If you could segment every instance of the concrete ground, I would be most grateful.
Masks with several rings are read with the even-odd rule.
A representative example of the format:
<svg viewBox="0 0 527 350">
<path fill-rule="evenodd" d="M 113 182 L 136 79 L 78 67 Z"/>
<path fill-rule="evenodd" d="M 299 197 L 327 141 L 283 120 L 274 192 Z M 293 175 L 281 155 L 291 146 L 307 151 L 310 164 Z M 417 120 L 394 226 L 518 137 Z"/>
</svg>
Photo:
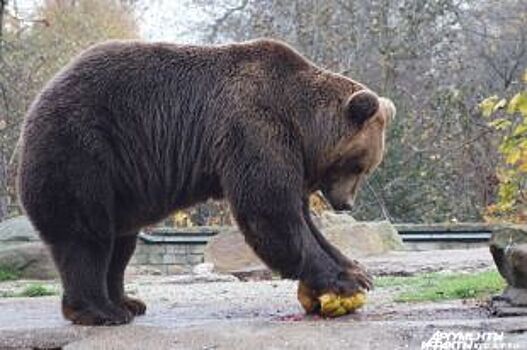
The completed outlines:
<svg viewBox="0 0 527 350">
<path fill-rule="evenodd" d="M 58 296 L 35 298 L 0 298 L 0 349 L 257 349 L 422 349 L 422 342 L 426 342 L 437 332 L 505 332 L 500 342 L 510 349 L 527 349 L 527 317 L 494 318 L 479 301 L 404 304 L 392 302 L 394 291 L 390 288 L 380 288 L 370 293 L 367 307 L 355 314 L 332 320 L 304 316 L 296 300 L 296 283 L 289 281 L 239 282 L 223 276 L 159 276 L 129 275 L 127 287 L 130 292 L 148 303 L 147 314 L 134 320 L 130 325 L 115 327 L 94 327 L 74 326 L 63 320 L 60 313 Z M 387 274 L 392 267 L 394 273 L 401 274 L 448 269 L 454 271 L 487 268 L 493 264 L 487 250 L 476 249 L 469 251 L 443 251 L 430 255 L 426 252 L 395 253 L 388 256 L 362 259 L 376 274 Z M 26 281 L 0 283 L 0 291 L 18 287 Z"/>
</svg>

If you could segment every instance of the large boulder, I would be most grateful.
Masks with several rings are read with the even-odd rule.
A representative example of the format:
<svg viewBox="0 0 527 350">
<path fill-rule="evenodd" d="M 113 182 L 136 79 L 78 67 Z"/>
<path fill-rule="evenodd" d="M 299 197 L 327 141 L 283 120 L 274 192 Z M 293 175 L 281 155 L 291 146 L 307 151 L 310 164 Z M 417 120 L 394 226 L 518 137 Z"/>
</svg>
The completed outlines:
<svg viewBox="0 0 527 350">
<path fill-rule="evenodd" d="M 381 254 L 393 250 L 403 250 L 404 248 L 402 240 L 397 231 L 390 222 L 386 221 L 374 222 L 363 222 L 355 221 L 349 215 L 341 214 L 337 214 L 341 217 L 337 223 L 333 225 L 326 223 L 322 220 L 321 230 L 329 241 L 336 246 L 345 254 L 350 257 L 357 258 L 372 255 Z M 346 222 L 343 217 L 349 216 L 350 220 Z"/>
<path fill-rule="evenodd" d="M 231 273 L 234 271 L 249 269 L 254 269 L 258 270 L 264 266 L 260 259 L 254 253 L 250 247 L 246 244 L 242 235 L 236 227 L 227 227 L 221 231 L 208 242 L 204 252 L 204 261 L 207 263 L 212 263 L 215 271 L 223 273 Z"/>
<path fill-rule="evenodd" d="M 36 279 L 45 279 L 54 278 L 58 275 L 48 250 L 40 240 L 37 233 L 32 226 L 26 216 L 19 216 L 14 218 L 6 220 L 0 223 L 0 268 L 5 268 L 17 272 L 21 278 Z"/>
<path fill-rule="evenodd" d="M 349 215 L 328 212 L 315 218 L 315 222 L 330 242 L 337 246 L 343 253 L 354 258 L 383 253 L 392 250 L 403 250 L 403 243 L 394 227 L 388 221 L 378 222 L 358 222 Z M 205 250 L 205 262 L 213 263 L 216 271 L 225 273 L 240 274 L 254 273 L 260 276 L 266 267 L 245 242 L 241 233 L 233 226 L 222 231 L 210 240 Z"/>
<path fill-rule="evenodd" d="M 56 278 L 58 274 L 52 260 L 47 248 L 45 245 L 39 242 L 32 243 L 25 243 L 0 247 L 0 267 L 9 269 L 17 272 L 21 278 L 32 279 L 49 279 Z"/>
<path fill-rule="evenodd" d="M 490 245 L 490 250 L 499 272 L 507 282 L 507 286 L 503 293 L 495 299 L 500 302 L 505 302 L 514 306 L 527 306 L 527 225 L 507 225 L 495 229 L 491 238 Z"/>
<path fill-rule="evenodd" d="M 38 235 L 36 231 L 31 224 L 26 216 L 18 216 L 13 218 L 0 222 L 0 241 L 3 245 L 12 243 L 17 244 L 21 242 L 30 242 L 39 241 Z"/>
<path fill-rule="evenodd" d="M 354 224 L 357 222 L 351 215 L 342 213 L 338 213 L 331 211 L 325 211 L 318 215 L 314 215 L 313 220 L 320 229 L 324 229 L 333 227 L 337 226 Z"/>
</svg>

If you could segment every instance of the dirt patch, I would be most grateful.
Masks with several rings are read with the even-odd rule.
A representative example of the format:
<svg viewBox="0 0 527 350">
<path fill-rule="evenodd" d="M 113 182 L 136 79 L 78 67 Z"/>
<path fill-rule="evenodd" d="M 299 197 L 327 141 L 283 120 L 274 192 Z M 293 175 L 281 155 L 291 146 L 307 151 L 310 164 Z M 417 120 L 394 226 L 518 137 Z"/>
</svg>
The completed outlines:
<svg viewBox="0 0 527 350">
<path fill-rule="evenodd" d="M 147 302 L 148 308 L 146 316 L 136 318 L 132 324 L 113 328 L 74 326 L 63 320 L 60 311 L 60 300 L 58 296 L 35 298 L 0 298 L 0 349 L 64 348 L 69 349 L 252 349 L 284 348 L 291 349 L 327 349 L 344 348 L 367 349 L 420 349 L 421 342 L 431 338 L 436 331 L 504 331 L 507 339 L 520 345 L 519 349 L 527 347 L 526 331 L 527 317 L 492 318 L 487 309 L 475 301 L 456 301 L 429 303 L 396 303 L 392 300 L 398 291 L 397 287 L 377 288 L 368 295 L 369 300 L 365 308 L 354 314 L 337 319 L 330 320 L 304 315 L 296 299 L 296 282 L 280 280 L 249 282 L 242 282 L 234 279 L 191 277 L 128 275 L 127 290 Z M 419 255 L 420 264 L 415 263 L 405 272 L 420 271 L 426 267 L 450 266 L 453 270 L 465 268 L 466 251 L 457 251 L 450 264 L 447 255 L 442 255 L 431 262 L 427 261 L 428 255 Z M 377 263 L 377 269 L 394 262 L 402 267 L 415 252 L 402 255 L 364 259 L 368 264 Z M 468 261 L 484 261 L 483 252 L 470 252 Z M 21 288 L 26 281 L 0 283 L 0 291 L 8 286 Z M 58 287 L 58 282 L 50 282 L 49 287 Z"/>
</svg>

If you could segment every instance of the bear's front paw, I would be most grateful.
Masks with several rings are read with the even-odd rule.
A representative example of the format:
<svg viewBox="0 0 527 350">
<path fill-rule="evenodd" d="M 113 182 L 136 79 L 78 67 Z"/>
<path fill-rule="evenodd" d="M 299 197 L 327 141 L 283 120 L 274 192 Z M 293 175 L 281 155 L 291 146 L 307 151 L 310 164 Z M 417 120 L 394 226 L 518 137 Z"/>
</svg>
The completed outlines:
<svg viewBox="0 0 527 350">
<path fill-rule="evenodd" d="M 302 306 L 308 314 L 317 313 L 325 317 L 339 317 L 354 312 L 365 304 L 366 300 L 366 294 L 362 291 L 358 291 L 351 295 L 346 296 L 337 294 L 333 292 L 329 292 L 319 295 L 313 290 L 306 286 L 303 282 L 299 282 L 298 289 L 298 299 Z"/>
<path fill-rule="evenodd" d="M 350 280 L 361 289 L 366 290 L 373 290 L 373 279 L 371 275 L 366 271 L 365 267 L 356 260 L 352 260 L 351 263 L 346 266 L 345 275 L 341 280 Z"/>
<path fill-rule="evenodd" d="M 329 317 L 338 317 L 353 312 L 364 305 L 366 300 L 365 291 L 373 288 L 372 278 L 360 264 L 354 261 L 343 270 L 337 273 L 337 278 L 328 280 L 324 282 L 319 280 L 314 283 L 300 281 L 298 287 L 297 298 L 307 313 L 319 313 L 324 316 Z M 315 288 L 309 286 L 316 286 Z"/>
</svg>

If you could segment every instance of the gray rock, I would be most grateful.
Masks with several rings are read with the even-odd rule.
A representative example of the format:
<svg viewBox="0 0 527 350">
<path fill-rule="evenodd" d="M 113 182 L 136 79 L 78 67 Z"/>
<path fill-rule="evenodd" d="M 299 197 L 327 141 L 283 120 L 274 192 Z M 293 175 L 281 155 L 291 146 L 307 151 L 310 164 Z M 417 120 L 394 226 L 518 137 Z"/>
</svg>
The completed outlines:
<svg viewBox="0 0 527 350">
<path fill-rule="evenodd" d="M 154 266 L 146 265 L 131 265 L 131 264 L 127 266 L 126 271 L 126 275 L 129 276 L 145 275 L 156 276 L 162 275 L 162 271 Z M 181 273 L 183 273 L 182 270 Z"/>
<path fill-rule="evenodd" d="M 47 279 L 56 278 L 58 274 L 47 248 L 43 243 L 37 242 L 31 243 L 23 243 L 14 245 L 10 245 L 0 248 L 0 266 L 9 268 L 19 272 L 21 278 L 34 279 Z"/>
<path fill-rule="evenodd" d="M 205 263 L 213 263 L 215 272 L 226 273 L 243 269 L 259 268 L 266 267 L 245 242 L 243 236 L 234 226 L 223 230 L 217 235 L 210 240 L 205 249 L 204 256 Z"/>
<path fill-rule="evenodd" d="M 354 256 L 359 256 L 378 254 L 393 250 L 404 250 L 404 246 L 401 238 L 394 226 L 389 221 L 369 222 L 359 222 L 347 213 L 337 213 L 330 211 L 326 211 L 314 219 L 318 226 L 332 243 L 344 250 L 346 254 Z"/>
<path fill-rule="evenodd" d="M 207 273 L 209 274 L 199 274 L 201 275 L 190 274 L 172 275 L 166 278 L 163 283 L 174 284 L 191 284 L 208 283 L 231 282 L 237 282 L 240 280 L 232 275 L 227 274 Z"/>
<path fill-rule="evenodd" d="M 241 281 L 258 281 L 273 280 L 274 276 L 272 271 L 263 265 L 259 267 L 245 268 L 243 269 L 230 271 L 230 273 Z"/>
<path fill-rule="evenodd" d="M 501 296 L 495 299 L 505 301 L 514 306 L 527 306 L 527 225 L 508 225 L 495 229 L 490 242 L 490 250 L 498 270 L 507 282 L 508 285 Z"/>
<path fill-rule="evenodd" d="M 315 220 L 329 241 L 335 245 L 347 255 L 354 258 L 384 253 L 393 250 L 403 250 L 402 240 L 393 226 L 388 222 L 357 222 L 350 216 L 346 214 L 331 214 L 327 213 Z M 261 270 L 266 267 L 246 243 L 242 235 L 236 228 L 232 227 L 221 232 L 210 240 L 205 250 L 205 262 L 213 263 L 217 272 L 228 273 L 250 271 L 259 271 L 257 275 L 262 275 Z"/>
<path fill-rule="evenodd" d="M 356 221 L 350 214 L 342 212 L 325 211 L 317 216 L 313 216 L 313 219 L 317 226 L 322 230 L 326 228 L 331 227 L 342 225 L 348 225 L 356 223 Z"/>
<path fill-rule="evenodd" d="M 34 279 L 47 279 L 59 277 L 54 264 L 46 246 L 41 241 L 36 231 L 26 216 L 19 216 L 0 222 L 0 267 L 11 269 L 18 272 L 21 278 Z"/>
<path fill-rule="evenodd" d="M 493 299 L 490 304 L 490 308 L 491 314 L 497 317 L 508 317 L 527 316 L 527 308 L 522 306 L 516 306 L 512 305 L 508 300 L 502 299 L 502 295 Z"/>
<path fill-rule="evenodd" d="M 13 218 L 0 222 L 0 242 L 4 243 L 15 242 L 28 242 L 39 241 L 38 235 L 36 231 L 31 224 L 26 216 L 18 216 Z"/>
<path fill-rule="evenodd" d="M 333 226 L 326 226 L 323 232 L 328 240 L 340 249 L 348 256 L 356 258 L 365 256 L 382 254 L 394 250 L 404 250 L 403 243 L 396 229 L 387 221 L 381 222 L 351 222 L 347 224 L 341 224 Z"/>
<path fill-rule="evenodd" d="M 193 274 L 200 275 L 204 275 L 212 273 L 214 269 L 214 265 L 211 263 L 202 263 L 193 267 L 192 272 Z"/>
</svg>

